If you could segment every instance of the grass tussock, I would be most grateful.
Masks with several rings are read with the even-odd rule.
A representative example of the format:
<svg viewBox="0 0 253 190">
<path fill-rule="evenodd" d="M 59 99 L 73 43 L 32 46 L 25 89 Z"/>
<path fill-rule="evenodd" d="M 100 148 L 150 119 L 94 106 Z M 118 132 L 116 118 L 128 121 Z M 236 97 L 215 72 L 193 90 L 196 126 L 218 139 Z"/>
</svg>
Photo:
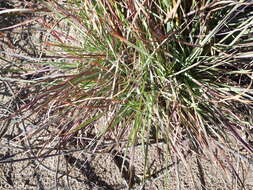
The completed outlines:
<svg viewBox="0 0 253 190">
<path fill-rule="evenodd" d="M 65 4 L 61 4 L 56 1 L 44 2 L 53 19 L 53 23 L 39 22 L 42 26 L 47 28 L 48 34 L 48 40 L 44 42 L 43 47 L 55 50 L 48 52 L 51 58 L 57 58 L 58 61 L 46 62 L 36 62 L 49 67 L 51 74 L 35 79 L 42 89 L 33 94 L 32 100 L 21 107 L 16 114 L 20 114 L 32 109 L 32 114 L 43 116 L 47 122 L 51 123 L 51 135 L 44 143 L 45 147 L 54 141 L 58 142 L 53 146 L 60 147 L 72 142 L 88 147 L 92 151 L 96 151 L 100 145 L 106 146 L 106 142 L 112 142 L 114 146 L 108 145 L 111 152 L 119 152 L 123 150 L 134 152 L 135 146 L 141 145 L 146 156 L 142 159 L 148 160 L 150 144 L 163 143 L 167 145 L 162 151 L 164 155 L 176 154 L 184 163 L 189 175 L 193 175 L 187 162 L 185 152 L 191 152 L 200 156 L 205 156 L 224 169 L 226 164 L 220 160 L 217 150 L 233 151 L 232 143 L 236 142 L 252 156 L 253 150 L 250 140 L 241 137 L 244 133 L 250 136 L 250 129 L 253 125 L 252 121 L 253 89 L 252 91 L 253 67 L 252 28 L 253 24 L 252 5 L 251 1 L 198 1 L 194 0 L 184 1 L 147 0 L 143 1 L 139 0 L 116 1 L 104 0 L 99 1 L 87 0 L 82 1 L 70 0 Z M 148 161 L 143 168 L 144 173 L 142 179 L 144 181 L 152 176 L 148 171 Z M 68 33 L 62 28 L 61 22 L 73 30 Z M 185 138 L 189 144 L 188 149 L 182 144 Z M 81 140 L 83 136 L 87 136 L 86 140 Z M 132 147 L 129 151 L 124 148 Z M 201 162 L 198 165 L 201 170 Z"/>
</svg>

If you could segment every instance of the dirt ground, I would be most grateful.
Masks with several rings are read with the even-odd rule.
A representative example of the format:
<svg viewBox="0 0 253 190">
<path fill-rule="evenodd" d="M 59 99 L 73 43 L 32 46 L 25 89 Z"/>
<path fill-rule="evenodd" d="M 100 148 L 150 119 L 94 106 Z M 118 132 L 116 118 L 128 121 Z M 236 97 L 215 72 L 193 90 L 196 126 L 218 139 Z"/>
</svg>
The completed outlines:
<svg viewBox="0 0 253 190">
<path fill-rule="evenodd" d="M 28 190 L 79 190 L 92 189 L 103 190 L 145 189 L 149 190 L 176 189 L 206 189 L 211 190 L 244 189 L 250 190 L 253 189 L 253 162 L 250 155 L 244 155 L 235 151 L 230 150 L 224 151 L 217 150 L 218 159 L 216 165 L 211 162 L 211 160 L 195 153 L 189 152 L 182 153 L 186 160 L 181 160 L 174 155 L 168 156 L 170 154 L 166 151 L 166 145 L 161 142 L 152 144 L 149 149 L 150 153 L 148 159 L 148 163 L 144 161 L 144 151 L 141 145 L 136 147 L 131 162 L 133 165 L 129 167 L 131 154 L 124 155 L 124 151 L 117 152 L 114 148 L 109 150 L 102 147 L 97 147 L 96 152 L 92 152 L 88 147 L 96 146 L 96 142 L 88 146 L 83 146 L 69 143 L 66 147 L 57 149 L 57 140 L 48 142 L 47 147 L 42 147 L 41 142 L 47 140 L 51 134 L 48 127 L 51 124 L 40 122 L 47 117 L 45 116 L 26 117 L 29 115 L 20 114 L 14 115 L 12 114 L 28 101 L 31 93 L 34 89 L 29 88 L 29 79 L 32 77 L 39 77 L 40 73 L 29 75 L 28 70 L 42 69 L 41 66 L 26 63 L 38 59 L 42 53 L 41 44 L 45 39 L 47 31 L 40 28 L 35 22 L 30 22 L 32 23 L 11 29 L 0 31 L 0 190 L 17 190 L 21 189 Z M 28 14 L 17 16 L 0 15 L 0 28 L 10 27 L 28 19 L 33 19 L 34 15 Z M 0 0 L 1 8 L 6 8 L 23 7 L 28 5 L 24 3 L 12 3 Z M 35 131 L 41 127 L 45 127 L 43 133 L 33 133 L 34 135 L 28 139 L 24 139 L 29 130 Z M 230 169 L 219 167 L 219 163 L 225 164 Z M 180 144 L 187 150 L 188 142 Z M 147 173 L 143 174 L 143 168 L 148 166 Z M 148 180 L 143 181 L 144 177 Z"/>
</svg>

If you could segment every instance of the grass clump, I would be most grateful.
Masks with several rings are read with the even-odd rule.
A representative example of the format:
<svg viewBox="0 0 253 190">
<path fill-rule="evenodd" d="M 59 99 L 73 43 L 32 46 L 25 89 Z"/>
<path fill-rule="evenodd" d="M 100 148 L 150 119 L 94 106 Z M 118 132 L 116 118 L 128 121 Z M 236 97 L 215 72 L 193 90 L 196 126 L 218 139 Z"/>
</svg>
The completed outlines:
<svg viewBox="0 0 253 190">
<path fill-rule="evenodd" d="M 132 154 L 136 145 L 141 143 L 145 156 L 144 173 L 141 180 L 145 181 L 153 175 L 148 172 L 149 145 L 156 143 L 163 143 L 167 145 L 163 151 L 165 155 L 176 153 L 191 173 L 184 155 L 185 147 L 181 145 L 182 139 L 188 139 L 189 147 L 186 151 L 191 151 L 199 155 L 205 155 L 215 162 L 219 160 L 216 149 L 231 150 L 231 144 L 234 140 L 252 154 L 252 147 L 249 142 L 241 137 L 243 131 L 248 131 L 252 125 L 252 103 L 253 99 L 252 82 L 252 55 L 251 38 L 253 17 L 252 16 L 252 4 L 247 1 L 166 1 L 162 0 L 132 1 L 83 1 L 71 0 L 61 5 L 54 1 L 45 3 L 55 20 L 55 24 L 48 28 L 53 39 L 45 44 L 56 50 L 52 54 L 63 62 L 44 63 L 50 67 L 64 72 L 64 75 L 53 75 L 38 79 L 43 84 L 43 88 L 30 103 L 25 105 L 20 111 L 33 107 L 33 113 L 46 114 L 48 119 L 58 126 L 54 128 L 54 134 L 60 139 L 56 144 L 61 146 L 72 141 L 83 143 L 95 151 L 91 143 L 96 140 L 97 145 L 109 140 L 115 143 L 111 150 L 120 151 L 127 147 L 132 147 Z M 57 25 L 63 22 L 74 31 L 68 35 Z M 79 137 L 85 135 L 93 140 L 79 141 Z M 46 142 L 51 142 L 55 136 Z"/>
</svg>

